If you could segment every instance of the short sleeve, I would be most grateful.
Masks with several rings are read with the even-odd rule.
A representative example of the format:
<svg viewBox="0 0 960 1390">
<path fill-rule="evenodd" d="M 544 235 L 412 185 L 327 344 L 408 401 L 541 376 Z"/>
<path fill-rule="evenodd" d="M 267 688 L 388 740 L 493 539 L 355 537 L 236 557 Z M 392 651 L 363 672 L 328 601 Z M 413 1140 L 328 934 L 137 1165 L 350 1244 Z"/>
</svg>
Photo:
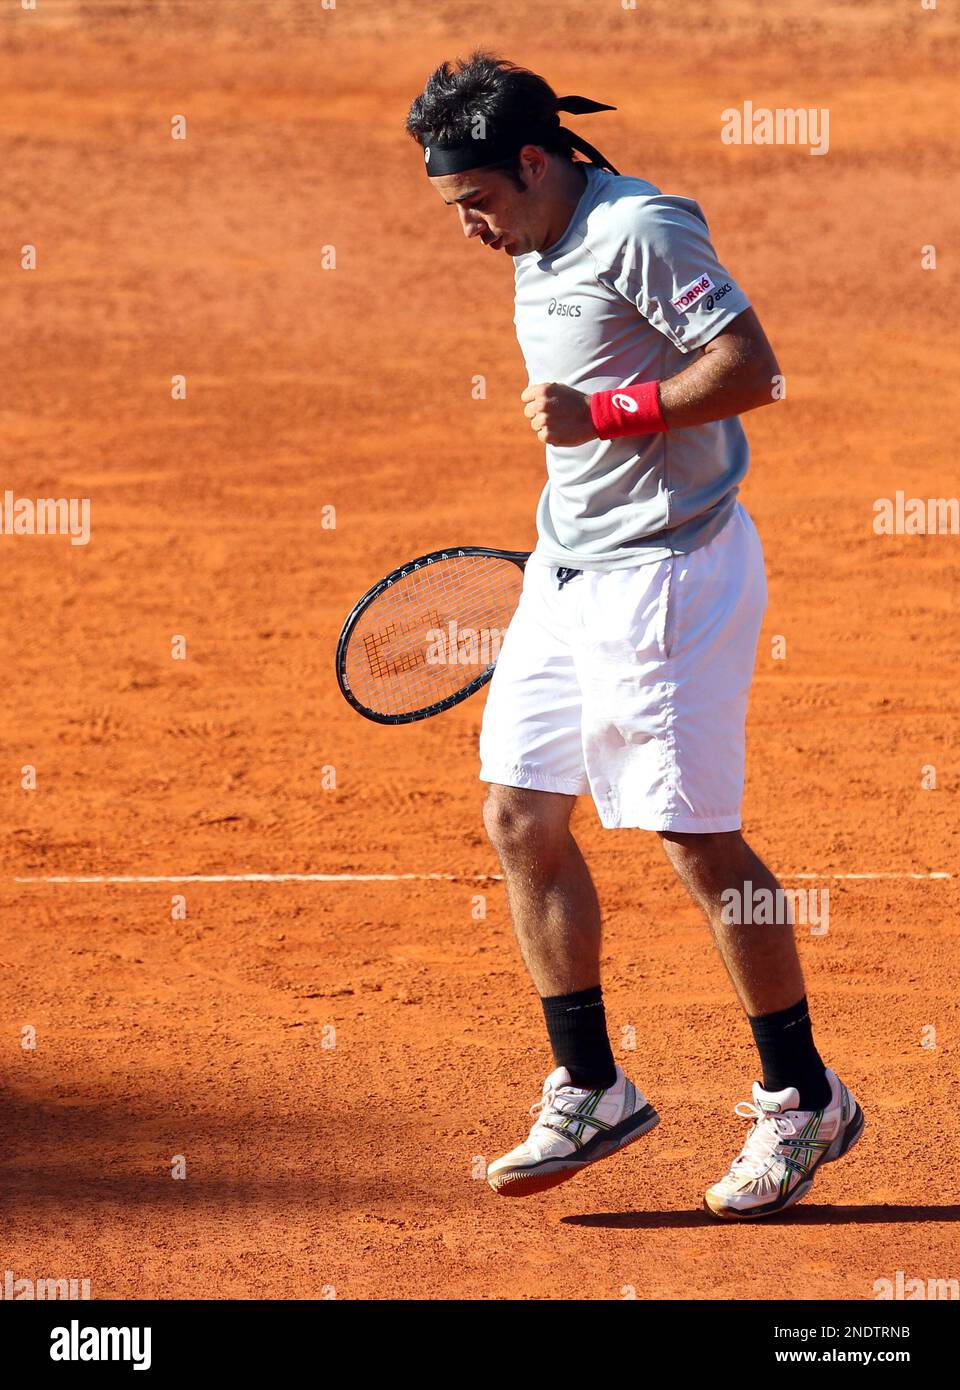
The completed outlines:
<svg viewBox="0 0 960 1390">
<path fill-rule="evenodd" d="M 688 199 L 661 194 L 651 197 L 629 200 L 629 205 L 621 207 L 620 244 L 609 271 L 615 291 L 632 301 L 648 322 L 684 353 L 699 349 L 751 305 L 749 299 L 717 259 L 704 216 L 697 203 Z"/>
</svg>

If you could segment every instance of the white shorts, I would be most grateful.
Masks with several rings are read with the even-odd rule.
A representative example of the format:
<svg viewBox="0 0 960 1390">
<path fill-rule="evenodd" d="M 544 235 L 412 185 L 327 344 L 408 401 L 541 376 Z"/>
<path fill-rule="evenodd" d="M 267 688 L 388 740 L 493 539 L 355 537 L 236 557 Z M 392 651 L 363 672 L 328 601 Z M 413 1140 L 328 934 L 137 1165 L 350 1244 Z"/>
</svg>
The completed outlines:
<svg viewBox="0 0 960 1390">
<path fill-rule="evenodd" d="M 703 548 L 664 561 L 613 571 L 583 571 L 558 588 L 557 569 L 534 556 L 527 564 L 520 603 L 506 633 L 489 690 L 480 736 L 481 779 L 501 785 L 578 795 L 591 792 L 603 826 L 700 833 L 739 830 L 744 777 L 746 707 L 767 593 L 762 547 L 751 518 L 738 502 L 722 530 Z"/>
</svg>

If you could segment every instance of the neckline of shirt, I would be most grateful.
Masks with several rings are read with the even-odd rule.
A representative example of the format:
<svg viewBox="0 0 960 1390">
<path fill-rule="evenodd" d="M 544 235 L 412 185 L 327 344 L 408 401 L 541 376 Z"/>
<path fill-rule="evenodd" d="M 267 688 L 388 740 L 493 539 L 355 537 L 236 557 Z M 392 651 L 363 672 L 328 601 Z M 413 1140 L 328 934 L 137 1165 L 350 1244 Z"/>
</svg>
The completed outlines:
<svg viewBox="0 0 960 1390">
<path fill-rule="evenodd" d="M 538 262 L 553 257 L 568 239 L 579 220 L 585 201 L 592 192 L 596 179 L 602 172 L 597 166 L 585 163 L 586 177 L 585 185 L 568 223 L 558 240 L 545 249 L 526 253 L 522 256 L 513 258 L 517 262 L 528 256 L 536 257 Z"/>
</svg>

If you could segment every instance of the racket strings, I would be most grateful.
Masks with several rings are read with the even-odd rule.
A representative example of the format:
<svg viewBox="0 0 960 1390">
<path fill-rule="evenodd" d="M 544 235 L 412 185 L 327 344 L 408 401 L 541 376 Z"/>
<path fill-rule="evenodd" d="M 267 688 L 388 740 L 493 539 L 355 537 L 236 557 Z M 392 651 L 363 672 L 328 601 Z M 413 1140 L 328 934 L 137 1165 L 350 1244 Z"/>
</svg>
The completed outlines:
<svg viewBox="0 0 960 1390">
<path fill-rule="evenodd" d="M 520 595 L 524 573 L 514 562 L 488 556 L 451 556 L 408 573 L 374 599 L 353 631 L 346 654 L 346 675 L 354 695 L 368 708 L 385 715 L 412 713 L 453 697 L 492 667 Z"/>
<path fill-rule="evenodd" d="M 426 663 L 426 651 L 418 648 L 416 642 L 423 623 L 429 622 L 432 615 L 435 627 L 439 627 L 441 617 L 435 613 L 415 622 L 399 621 L 389 623 L 379 631 L 364 634 L 362 640 L 371 676 L 375 679 L 399 675 Z M 397 649 L 401 638 L 413 638 L 412 645 L 405 651 Z"/>
</svg>

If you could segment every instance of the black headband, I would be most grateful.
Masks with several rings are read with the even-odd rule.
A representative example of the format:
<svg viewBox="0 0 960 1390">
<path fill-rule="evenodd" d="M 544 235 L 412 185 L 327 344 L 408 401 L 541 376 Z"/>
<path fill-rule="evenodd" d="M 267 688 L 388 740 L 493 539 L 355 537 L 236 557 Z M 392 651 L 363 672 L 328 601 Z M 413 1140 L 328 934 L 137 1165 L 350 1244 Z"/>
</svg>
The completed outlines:
<svg viewBox="0 0 960 1390">
<path fill-rule="evenodd" d="M 618 172 L 602 154 L 579 136 L 560 124 L 559 116 L 555 114 L 545 123 L 534 123 L 490 139 L 470 134 L 458 141 L 432 141 L 423 147 L 427 176 L 434 178 L 507 162 L 515 158 L 525 144 L 553 144 L 559 135 L 593 163 L 614 173 Z M 582 114 L 617 109 L 579 96 L 557 97 L 556 110 Z"/>
</svg>

